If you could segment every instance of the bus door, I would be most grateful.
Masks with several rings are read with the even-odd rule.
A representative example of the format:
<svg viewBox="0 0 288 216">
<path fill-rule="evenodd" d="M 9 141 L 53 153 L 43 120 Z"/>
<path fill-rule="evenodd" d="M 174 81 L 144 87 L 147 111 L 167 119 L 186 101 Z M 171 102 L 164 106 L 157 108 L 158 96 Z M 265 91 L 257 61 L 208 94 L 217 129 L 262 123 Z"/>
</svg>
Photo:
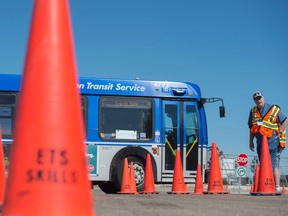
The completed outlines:
<svg viewBox="0 0 288 216">
<path fill-rule="evenodd" d="M 188 177 L 194 175 L 197 169 L 198 159 L 198 136 L 199 128 L 198 124 L 199 120 L 197 113 L 197 106 L 196 102 L 170 101 L 163 101 L 163 115 L 165 138 L 165 145 L 163 149 L 163 155 L 162 162 L 163 164 L 162 173 L 173 173 L 174 169 L 174 165 L 176 152 L 176 149 L 180 149 L 180 152 L 184 177 Z"/>
</svg>

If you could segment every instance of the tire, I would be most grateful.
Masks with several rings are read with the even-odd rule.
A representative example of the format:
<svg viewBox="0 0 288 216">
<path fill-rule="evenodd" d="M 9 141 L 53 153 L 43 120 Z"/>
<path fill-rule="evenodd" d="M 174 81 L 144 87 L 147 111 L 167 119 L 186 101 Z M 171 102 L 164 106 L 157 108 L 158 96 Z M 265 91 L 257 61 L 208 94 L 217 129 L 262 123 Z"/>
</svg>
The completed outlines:
<svg viewBox="0 0 288 216">
<path fill-rule="evenodd" d="M 133 162 L 135 176 L 136 186 L 137 191 L 143 191 L 144 187 L 144 182 L 145 170 L 146 160 L 143 158 L 135 156 L 128 156 L 128 165 L 130 168 L 130 163 Z M 123 158 L 117 167 L 116 177 L 115 181 L 115 185 L 119 192 L 121 190 L 122 178 L 123 170 L 124 158 Z"/>
<path fill-rule="evenodd" d="M 106 182 L 108 183 L 102 183 L 98 185 L 99 187 L 104 193 L 109 194 L 113 194 L 117 193 L 118 189 L 115 185 L 115 184 L 111 182 Z"/>
</svg>

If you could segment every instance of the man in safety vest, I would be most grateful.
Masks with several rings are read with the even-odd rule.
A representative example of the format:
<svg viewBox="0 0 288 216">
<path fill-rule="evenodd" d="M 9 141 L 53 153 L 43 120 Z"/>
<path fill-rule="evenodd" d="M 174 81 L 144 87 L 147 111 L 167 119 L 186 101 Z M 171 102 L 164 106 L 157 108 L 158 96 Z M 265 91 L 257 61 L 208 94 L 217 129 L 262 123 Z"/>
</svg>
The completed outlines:
<svg viewBox="0 0 288 216">
<path fill-rule="evenodd" d="M 256 91 L 253 95 L 254 103 L 255 101 L 256 106 L 251 109 L 249 114 L 248 125 L 250 129 L 250 139 L 249 146 L 252 151 L 254 151 L 254 143 L 253 141 L 255 136 L 257 143 L 257 153 L 260 161 L 262 138 L 263 135 L 267 136 L 270 155 L 271 162 L 273 171 L 276 190 L 277 192 L 281 192 L 280 181 L 280 173 L 279 169 L 280 157 L 281 151 L 285 148 L 286 144 L 286 131 L 287 117 L 281 112 L 280 108 L 276 105 L 271 105 L 264 102 L 264 97 L 260 91 Z"/>
</svg>

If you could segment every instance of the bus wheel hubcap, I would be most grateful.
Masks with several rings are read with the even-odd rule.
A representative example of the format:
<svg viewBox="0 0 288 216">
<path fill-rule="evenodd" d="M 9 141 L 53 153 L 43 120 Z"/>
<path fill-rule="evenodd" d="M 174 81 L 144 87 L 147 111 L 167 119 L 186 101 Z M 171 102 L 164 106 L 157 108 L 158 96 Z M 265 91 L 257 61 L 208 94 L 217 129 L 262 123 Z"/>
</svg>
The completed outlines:
<svg viewBox="0 0 288 216">
<path fill-rule="evenodd" d="M 141 184 L 144 180 L 144 168 L 145 167 L 141 166 L 141 164 L 135 163 L 134 165 L 134 169 L 135 175 L 136 185 Z"/>
</svg>

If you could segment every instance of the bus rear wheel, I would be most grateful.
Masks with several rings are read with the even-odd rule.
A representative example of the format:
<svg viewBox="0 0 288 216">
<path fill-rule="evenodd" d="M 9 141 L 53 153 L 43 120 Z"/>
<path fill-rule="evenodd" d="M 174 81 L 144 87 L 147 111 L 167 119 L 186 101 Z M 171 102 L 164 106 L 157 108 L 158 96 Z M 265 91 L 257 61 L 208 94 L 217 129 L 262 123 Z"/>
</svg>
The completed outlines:
<svg viewBox="0 0 288 216">
<path fill-rule="evenodd" d="M 137 191 L 143 191 L 144 187 L 144 183 L 145 169 L 146 160 L 143 158 L 135 156 L 128 156 L 128 165 L 130 169 L 130 163 L 133 162 L 136 187 Z M 117 188 L 118 186 L 119 192 L 121 189 L 122 179 L 123 171 L 124 157 L 121 162 L 119 164 L 117 168 L 117 172 L 115 184 Z"/>
</svg>

